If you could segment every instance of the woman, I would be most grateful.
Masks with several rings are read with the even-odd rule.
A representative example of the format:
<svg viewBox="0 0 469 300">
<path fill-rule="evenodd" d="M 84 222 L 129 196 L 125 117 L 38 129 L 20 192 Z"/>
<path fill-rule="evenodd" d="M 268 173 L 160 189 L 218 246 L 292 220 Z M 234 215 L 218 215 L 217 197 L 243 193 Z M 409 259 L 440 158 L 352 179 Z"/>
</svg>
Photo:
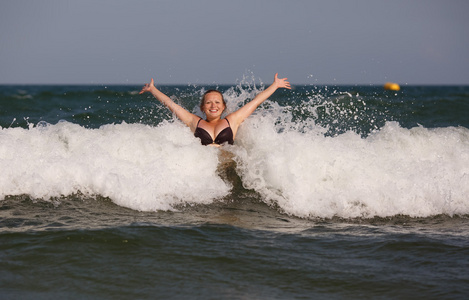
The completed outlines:
<svg viewBox="0 0 469 300">
<path fill-rule="evenodd" d="M 139 94 L 149 92 L 158 100 L 166 106 L 184 123 L 189 127 L 196 137 L 200 138 L 203 145 L 219 146 L 224 143 L 233 144 L 236 134 L 241 123 L 249 116 L 253 113 L 255 109 L 269 97 L 279 88 L 283 88 L 292 89 L 286 78 L 280 79 L 276 73 L 274 78 L 274 82 L 268 88 L 261 92 L 251 101 L 236 111 L 227 115 L 223 120 L 221 116 L 226 107 L 222 93 L 216 90 L 210 90 L 205 93 L 199 106 L 206 116 L 205 120 L 189 112 L 173 101 L 155 87 L 153 78 L 149 84 L 145 84 Z"/>
</svg>

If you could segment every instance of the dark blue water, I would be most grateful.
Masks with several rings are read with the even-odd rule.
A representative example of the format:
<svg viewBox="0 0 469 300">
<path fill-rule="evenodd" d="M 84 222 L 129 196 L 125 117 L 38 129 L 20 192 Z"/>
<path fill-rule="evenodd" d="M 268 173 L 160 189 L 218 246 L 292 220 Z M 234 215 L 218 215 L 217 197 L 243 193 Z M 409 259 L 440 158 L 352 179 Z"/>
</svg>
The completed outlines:
<svg viewBox="0 0 469 300">
<path fill-rule="evenodd" d="M 298 86 L 292 91 L 279 90 L 271 98 L 281 105 L 290 107 L 297 119 L 303 119 L 310 116 L 303 108 L 314 105 L 317 110 L 316 122 L 321 125 L 334 126 L 334 132 L 343 132 L 350 129 L 357 129 L 361 132 L 366 132 L 383 126 L 385 121 L 398 121 L 403 127 L 410 128 L 419 125 L 429 128 L 437 127 L 460 126 L 469 127 L 468 109 L 469 87 L 465 86 L 406 86 L 400 91 L 388 91 L 379 86 Z M 3 128 L 16 126 L 27 127 L 28 123 L 35 124 L 42 120 L 55 125 L 61 119 L 90 128 L 96 128 L 104 124 L 127 122 L 155 125 L 170 117 L 170 113 L 159 105 L 155 106 L 151 97 L 138 95 L 139 86 L 22 86 L 1 86 L 1 107 L 0 124 Z M 176 94 L 179 102 L 191 111 L 196 108 L 203 90 L 214 88 L 233 94 L 255 90 L 256 86 L 184 86 L 164 86 L 160 89 L 169 95 Z M 377 124 L 370 124 L 372 119 Z"/>
<path fill-rule="evenodd" d="M 291 91 L 279 91 L 241 126 L 235 145 L 219 150 L 201 146 L 197 139 L 163 107 L 147 95 L 138 95 L 139 86 L 1 86 L 0 94 L 0 299 L 96 298 L 101 299 L 155 298 L 232 299 L 403 299 L 418 298 L 441 299 L 466 299 L 469 293 L 469 86 L 405 86 L 399 91 L 386 91 L 377 86 L 298 86 Z M 163 86 L 162 90 L 192 112 L 199 113 L 197 107 L 200 96 L 209 86 Z M 262 86 L 251 85 L 220 86 L 232 111 L 251 99 Z"/>
</svg>

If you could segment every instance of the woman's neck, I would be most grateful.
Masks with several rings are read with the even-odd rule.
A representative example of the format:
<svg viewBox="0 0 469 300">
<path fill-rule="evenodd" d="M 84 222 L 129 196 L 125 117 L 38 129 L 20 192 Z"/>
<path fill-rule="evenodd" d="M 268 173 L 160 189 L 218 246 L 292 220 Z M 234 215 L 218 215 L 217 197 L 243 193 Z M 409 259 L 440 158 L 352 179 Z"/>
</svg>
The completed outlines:
<svg viewBox="0 0 469 300">
<path fill-rule="evenodd" d="M 219 117 L 215 118 L 211 119 L 207 118 L 204 120 L 209 123 L 217 123 L 222 119 Z"/>
</svg>

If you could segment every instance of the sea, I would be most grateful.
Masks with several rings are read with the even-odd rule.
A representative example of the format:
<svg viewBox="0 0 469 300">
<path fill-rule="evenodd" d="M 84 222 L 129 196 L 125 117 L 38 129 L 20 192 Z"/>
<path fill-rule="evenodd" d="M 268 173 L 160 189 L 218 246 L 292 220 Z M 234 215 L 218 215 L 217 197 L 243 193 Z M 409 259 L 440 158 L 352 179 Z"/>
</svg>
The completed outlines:
<svg viewBox="0 0 469 300">
<path fill-rule="evenodd" d="M 0 299 L 469 299 L 469 86 L 423 86 L 402 85 L 399 91 L 385 90 L 382 85 L 293 85 L 292 90 L 278 90 L 241 125 L 234 144 L 218 148 L 204 146 L 172 113 L 149 94 L 139 95 L 141 85 L 0 85 Z M 217 88 L 225 95 L 228 113 L 240 108 L 267 86 L 258 80 L 244 79 L 232 85 L 161 85 L 161 90 L 186 109 L 202 117 L 199 105 L 201 95 L 208 89 Z"/>
</svg>

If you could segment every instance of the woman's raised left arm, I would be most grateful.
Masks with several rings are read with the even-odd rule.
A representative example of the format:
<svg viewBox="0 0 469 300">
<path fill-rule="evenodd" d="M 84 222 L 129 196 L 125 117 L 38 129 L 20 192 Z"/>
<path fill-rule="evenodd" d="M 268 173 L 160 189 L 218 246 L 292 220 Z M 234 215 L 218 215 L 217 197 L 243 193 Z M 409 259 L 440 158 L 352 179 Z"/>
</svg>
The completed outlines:
<svg viewBox="0 0 469 300">
<path fill-rule="evenodd" d="M 232 130 L 236 132 L 240 124 L 255 111 L 255 109 L 273 94 L 278 88 L 282 88 L 291 89 L 291 85 L 287 80 L 287 78 L 278 78 L 278 73 L 276 73 L 274 77 L 274 82 L 267 88 L 263 91 L 256 95 L 254 99 L 242 107 L 238 110 L 232 113 L 227 116 L 229 119 Z"/>
</svg>

